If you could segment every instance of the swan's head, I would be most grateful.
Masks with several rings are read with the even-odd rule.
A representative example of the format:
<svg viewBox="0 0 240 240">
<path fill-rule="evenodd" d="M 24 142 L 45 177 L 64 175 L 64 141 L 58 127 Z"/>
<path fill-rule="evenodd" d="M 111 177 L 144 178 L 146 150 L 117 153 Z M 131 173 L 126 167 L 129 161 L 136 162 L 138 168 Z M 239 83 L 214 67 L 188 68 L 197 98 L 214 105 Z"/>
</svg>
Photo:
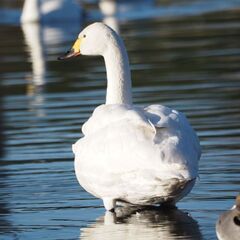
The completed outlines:
<svg viewBox="0 0 240 240">
<path fill-rule="evenodd" d="M 112 43 L 116 42 L 116 41 L 118 37 L 116 33 L 109 27 L 103 23 L 98 22 L 90 25 L 81 31 L 77 39 L 73 45 L 70 51 L 67 52 L 64 56 L 60 57 L 59 56 L 59 60 L 62 60 L 74 57 L 81 55 L 104 55 L 105 52 L 108 48 L 109 43 L 114 42 Z"/>
</svg>

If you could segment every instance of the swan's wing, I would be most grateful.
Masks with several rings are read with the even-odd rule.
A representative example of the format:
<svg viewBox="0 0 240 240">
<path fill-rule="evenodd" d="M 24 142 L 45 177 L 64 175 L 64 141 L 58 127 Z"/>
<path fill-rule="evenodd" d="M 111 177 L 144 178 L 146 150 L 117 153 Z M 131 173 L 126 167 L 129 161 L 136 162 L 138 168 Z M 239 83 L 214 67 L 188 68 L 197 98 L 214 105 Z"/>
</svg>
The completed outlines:
<svg viewBox="0 0 240 240">
<path fill-rule="evenodd" d="M 188 169 L 192 178 L 197 177 L 198 167 L 198 162 L 200 158 L 201 154 L 201 149 L 198 138 L 195 132 L 190 125 L 184 114 L 177 111 L 164 106 L 158 105 L 150 105 L 144 109 L 145 114 L 156 130 L 156 136 L 155 134 L 154 142 L 160 146 L 166 146 L 162 148 L 165 156 L 172 156 L 170 161 L 185 164 Z M 171 141 L 167 144 L 166 141 Z"/>
</svg>

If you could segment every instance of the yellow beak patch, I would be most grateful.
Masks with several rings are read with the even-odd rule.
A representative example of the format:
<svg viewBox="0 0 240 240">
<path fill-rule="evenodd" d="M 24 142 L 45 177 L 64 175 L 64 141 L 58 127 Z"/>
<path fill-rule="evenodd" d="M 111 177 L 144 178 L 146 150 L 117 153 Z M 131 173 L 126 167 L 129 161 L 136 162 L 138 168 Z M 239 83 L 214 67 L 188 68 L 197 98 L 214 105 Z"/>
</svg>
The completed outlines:
<svg viewBox="0 0 240 240">
<path fill-rule="evenodd" d="M 75 53 L 80 53 L 80 47 L 81 39 L 78 38 L 75 42 L 72 48 Z"/>
</svg>

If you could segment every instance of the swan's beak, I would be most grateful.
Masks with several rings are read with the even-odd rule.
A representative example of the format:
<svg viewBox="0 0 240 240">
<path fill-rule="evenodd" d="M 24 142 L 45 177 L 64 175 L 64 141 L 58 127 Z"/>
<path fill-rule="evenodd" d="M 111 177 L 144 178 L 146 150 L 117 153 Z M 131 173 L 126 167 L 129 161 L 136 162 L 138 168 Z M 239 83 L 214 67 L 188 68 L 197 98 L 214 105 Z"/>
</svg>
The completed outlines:
<svg viewBox="0 0 240 240">
<path fill-rule="evenodd" d="M 80 46 L 81 40 L 82 39 L 78 38 L 73 45 L 73 47 L 62 56 L 58 57 L 58 60 L 63 60 L 79 56 L 80 54 Z"/>
</svg>

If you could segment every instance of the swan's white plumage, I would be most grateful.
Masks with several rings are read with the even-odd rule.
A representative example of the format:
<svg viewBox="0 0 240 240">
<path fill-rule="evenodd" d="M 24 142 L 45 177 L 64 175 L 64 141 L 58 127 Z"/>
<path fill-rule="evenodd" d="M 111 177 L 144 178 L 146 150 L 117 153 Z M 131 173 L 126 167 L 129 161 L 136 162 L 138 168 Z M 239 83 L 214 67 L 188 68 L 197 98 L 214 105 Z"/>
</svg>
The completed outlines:
<svg viewBox="0 0 240 240">
<path fill-rule="evenodd" d="M 96 196 L 103 199 L 105 208 L 109 210 L 114 207 L 117 200 L 134 204 L 147 205 L 168 202 L 174 203 L 190 192 L 198 175 L 198 162 L 201 152 L 198 138 L 183 114 L 167 107 L 159 105 L 151 105 L 145 108 L 134 107 L 131 103 L 131 94 L 124 91 L 130 91 L 131 86 L 127 55 L 123 44 L 115 32 L 102 23 L 95 23 L 86 28 L 79 34 L 80 52 L 85 55 L 94 55 L 94 47 L 96 43 L 97 55 L 102 55 L 105 59 L 108 81 L 107 96 L 107 103 L 96 108 L 89 119 L 82 127 L 83 137 L 73 145 L 73 151 L 75 155 L 75 170 L 78 181 L 87 191 Z M 126 104 L 124 96 L 128 98 Z M 117 88 L 112 85 L 116 84 Z"/>
<path fill-rule="evenodd" d="M 160 105 L 153 105 L 143 109 L 136 108 L 128 105 L 102 105 L 96 108 L 91 118 L 81 127 L 85 138 L 80 139 L 77 143 L 73 145 L 73 150 L 75 154 L 75 168 L 78 179 L 82 186 L 94 195 L 103 198 L 103 196 L 113 199 L 121 199 L 136 204 L 148 204 L 158 198 L 157 202 L 161 202 L 161 198 L 168 199 L 174 198 L 171 195 L 170 186 L 178 185 L 182 182 L 188 181 L 197 177 L 199 150 L 198 140 L 196 136 L 183 114 Z"/>
</svg>

